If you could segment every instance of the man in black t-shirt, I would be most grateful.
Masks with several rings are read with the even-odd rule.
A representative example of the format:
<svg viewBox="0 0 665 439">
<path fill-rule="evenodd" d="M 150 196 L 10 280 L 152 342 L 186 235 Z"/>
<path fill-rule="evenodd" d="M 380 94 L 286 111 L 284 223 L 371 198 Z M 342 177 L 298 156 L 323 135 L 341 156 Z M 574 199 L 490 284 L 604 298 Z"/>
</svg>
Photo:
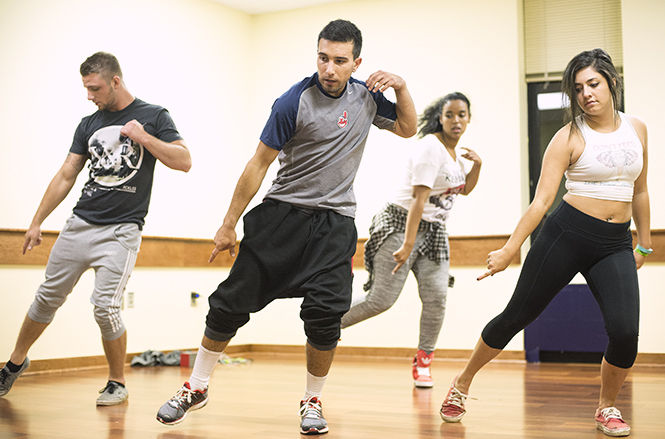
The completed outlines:
<svg viewBox="0 0 665 439">
<path fill-rule="evenodd" d="M 90 101 L 97 105 L 98 111 L 82 119 L 77 129 L 67 158 L 48 186 L 25 237 L 23 253 L 41 243 L 41 224 L 68 194 L 85 164 L 89 158 L 89 178 L 73 211 L 50 253 L 44 282 L 39 288 L 25 318 L 9 361 L 0 371 L 0 396 L 5 395 L 18 377 L 29 365 L 27 352 L 51 321 L 57 309 L 62 305 L 84 271 L 92 267 L 95 271 L 95 286 L 91 297 L 95 318 L 100 328 L 104 350 L 109 367 L 108 381 L 97 400 L 97 405 L 116 405 L 128 399 L 124 376 L 127 334 L 119 313 L 125 286 L 134 266 L 141 239 L 141 232 L 148 209 L 156 159 L 170 168 L 187 172 L 191 166 L 190 154 L 166 109 L 146 103 L 134 97 L 126 88 L 118 60 L 111 54 L 99 52 L 88 57 L 79 69 Z"/>
</svg>

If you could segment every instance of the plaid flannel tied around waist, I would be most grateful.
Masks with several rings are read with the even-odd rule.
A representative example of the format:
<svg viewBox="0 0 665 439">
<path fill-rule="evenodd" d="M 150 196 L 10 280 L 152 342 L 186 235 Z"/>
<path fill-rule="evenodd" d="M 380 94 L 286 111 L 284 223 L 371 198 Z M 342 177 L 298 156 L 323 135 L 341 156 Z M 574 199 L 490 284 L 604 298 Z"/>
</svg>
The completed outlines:
<svg viewBox="0 0 665 439">
<path fill-rule="evenodd" d="M 365 245 L 364 262 L 370 277 L 362 288 L 367 292 L 371 287 L 374 279 L 373 260 L 378 250 L 388 236 L 395 232 L 405 232 L 408 210 L 393 204 L 387 204 L 382 210 L 373 217 L 370 227 L 370 236 Z M 425 256 L 430 260 L 437 263 L 449 260 L 449 250 L 448 237 L 444 224 L 425 221 L 421 220 L 417 232 L 426 232 L 424 242 L 417 248 L 418 254 Z"/>
</svg>

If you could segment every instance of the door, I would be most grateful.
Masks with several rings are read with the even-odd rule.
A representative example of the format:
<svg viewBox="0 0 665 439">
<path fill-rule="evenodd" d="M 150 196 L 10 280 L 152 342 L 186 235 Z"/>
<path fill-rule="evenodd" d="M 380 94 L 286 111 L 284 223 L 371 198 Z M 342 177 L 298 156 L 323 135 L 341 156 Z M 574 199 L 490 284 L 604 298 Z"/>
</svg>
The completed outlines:
<svg viewBox="0 0 665 439">
<path fill-rule="evenodd" d="M 529 162 L 529 179 L 530 201 L 533 201 L 541 169 L 542 161 L 545 150 L 554 134 L 564 125 L 564 112 L 568 104 L 568 99 L 561 91 L 561 81 L 556 81 L 546 82 L 528 83 L 528 90 Z M 544 220 L 558 205 L 566 191 L 564 181 L 562 178 L 555 200 L 543 219 Z M 541 225 L 539 225 L 531 235 L 532 243 L 537 235 Z"/>
</svg>

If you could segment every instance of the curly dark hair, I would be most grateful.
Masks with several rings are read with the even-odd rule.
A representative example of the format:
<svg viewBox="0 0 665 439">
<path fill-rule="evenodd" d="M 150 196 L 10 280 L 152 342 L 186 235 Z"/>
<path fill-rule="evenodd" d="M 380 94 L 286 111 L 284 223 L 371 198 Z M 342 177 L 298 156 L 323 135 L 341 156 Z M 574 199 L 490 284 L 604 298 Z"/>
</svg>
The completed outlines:
<svg viewBox="0 0 665 439">
<path fill-rule="evenodd" d="M 444 105 L 448 102 L 456 100 L 460 100 L 466 103 L 470 114 L 470 101 L 462 92 L 452 92 L 438 99 L 429 105 L 418 118 L 418 137 L 421 138 L 428 134 L 432 134 L 437 132 L 441 132 L 443 128 L 440 121 Z"/>
<path fill-rule="evenodd" d="M 570 106 L 566 112 L 567 122 L 571 122 L 571 133 L 579 128 L 577 124 L 577 117 L 584 113 L 576 98 L 577 94 L 575 82 L 576 75 L 580 70 L 590 67 L 604 77 L 608 84 L 614 106 L 615 113 L 617 112 L 620 104 L 623 88 L 622 81 L 612 62 L 610 55 L 602 49 L 597 48 L 592 50 L 582 52 L 575 56 L 568 64 L 564 72 L 562 82 L 562 90 L 568 97 L 570 101 Z"/>
</svg>

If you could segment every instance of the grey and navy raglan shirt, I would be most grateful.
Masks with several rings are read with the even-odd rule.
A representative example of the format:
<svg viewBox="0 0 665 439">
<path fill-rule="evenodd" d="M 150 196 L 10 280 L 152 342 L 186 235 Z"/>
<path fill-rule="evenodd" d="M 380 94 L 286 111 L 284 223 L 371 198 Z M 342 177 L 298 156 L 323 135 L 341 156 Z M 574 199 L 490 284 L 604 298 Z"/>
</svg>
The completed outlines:
<svg viewBox="0 0 665 439">
<path fill-rule="evenodd" d="M 259 139 L 267 146 L 280 151 L 278 156 L 280 168 L 272 186 L 266 194 L 265 199 L 273 199 L 289 203 L 299 207 L 332 210 L 344 216 L 354 217 L 356 206 L 353 184 L 360 162 L 370 127 L 373 124 L 382 129 L 392 128 L 397 118 L 396 105 L 379 92 L 370 92 L 362 81 L 351 78 L 340 96 L 335 98 L 325 92 L 318 81 L 318 74 L 314 74 L 293 86 L 274 102 L 271 114 Z"/>
</svg>

